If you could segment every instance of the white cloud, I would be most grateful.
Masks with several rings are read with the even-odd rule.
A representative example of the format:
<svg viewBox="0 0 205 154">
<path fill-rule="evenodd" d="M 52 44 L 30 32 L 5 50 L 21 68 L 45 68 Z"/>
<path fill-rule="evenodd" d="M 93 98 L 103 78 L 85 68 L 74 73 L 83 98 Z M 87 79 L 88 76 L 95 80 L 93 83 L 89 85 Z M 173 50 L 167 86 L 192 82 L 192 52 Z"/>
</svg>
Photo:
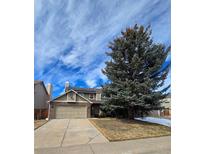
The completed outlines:
<svg viewBox="0 0 205 154">
<path fill-rule="evenodd" d="M 96 86 L 97 85 L 95 80 L 86 80 L 86 84 L 90 87 L 92 88 Z"/>
<path fill-rule="evenodd" d="M 105 65 L 104 63 L 107 58 L 105 54 L 109 42 L 128 26 L 135 24 L 136 22 L 140 24 L 152 24 L 154 37 L 161 42 L 169 40 L 170 36 L 165 34 L 169 32 L 170 24 L 169 9 L 166 13 L 166 9 L 170 6 L 170 1 L 150 0 L 128 0 L 124 1 L 116 0 L 111 1 L 107 0 L 89 1 L 91 0 L 80 1 L 64 0 L 60 1 L 42 0 L 35 0 L 35 77 L 40 79 L 58 84 L 63 84 L 67 80 L 74 84 L 79 79 L 83 79 L 87 85 L 92 87 L 97 85 L 97 80 L 101 79 L 105 82 L 107 78 L 102 74 L 101 70 Z M 59 64 L 53 65 L 58 61 L 61 63 Z M 63 70 L 60 66 L 63 65 Z"/>
</svg>

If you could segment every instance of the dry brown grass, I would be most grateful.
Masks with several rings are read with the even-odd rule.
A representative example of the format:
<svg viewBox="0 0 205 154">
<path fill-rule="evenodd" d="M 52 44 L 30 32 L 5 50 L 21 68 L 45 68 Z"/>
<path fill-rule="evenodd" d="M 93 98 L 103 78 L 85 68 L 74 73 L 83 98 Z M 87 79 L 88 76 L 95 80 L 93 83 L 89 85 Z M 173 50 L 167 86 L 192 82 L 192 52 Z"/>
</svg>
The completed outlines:
<svg viewBox="0 0 205 154">
<path fill-rule="evenodd" d="M 143 138 L 158 137 L 163 136 L 167 136 L 171 135 L 171 128 L 169 127 L 164 126 L 156 124 L 145 122 L 133 120 L 120 119 L 110 118 L 103 118 L 101 119 L 90 119 L 91 123 L 110 141 L 119 141 L 126 140 Z"/>
<path fill-rule="evenodd" d="M 46 123 L 48 121 L 46 120 L 34 120 L 34 130 L 40 127 Z"/>
</svg>

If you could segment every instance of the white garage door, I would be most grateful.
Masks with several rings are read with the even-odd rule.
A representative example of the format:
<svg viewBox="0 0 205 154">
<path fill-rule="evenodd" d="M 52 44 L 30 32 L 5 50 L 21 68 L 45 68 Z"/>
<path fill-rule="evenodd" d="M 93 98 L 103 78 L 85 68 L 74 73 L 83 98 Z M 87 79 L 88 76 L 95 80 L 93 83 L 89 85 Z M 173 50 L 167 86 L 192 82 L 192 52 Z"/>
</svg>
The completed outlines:
<svg viewBox="0 0 205 154">
<path fill-rule="evenodd" d="M 82 106 L 76 105 L 72 105 L 67 106 L 56 106 L 56 119 L 70 119 L 74 118 L 72 119 L 79 118 L 87 118 L 87 107 L 83 105 Z"/>
</svg>

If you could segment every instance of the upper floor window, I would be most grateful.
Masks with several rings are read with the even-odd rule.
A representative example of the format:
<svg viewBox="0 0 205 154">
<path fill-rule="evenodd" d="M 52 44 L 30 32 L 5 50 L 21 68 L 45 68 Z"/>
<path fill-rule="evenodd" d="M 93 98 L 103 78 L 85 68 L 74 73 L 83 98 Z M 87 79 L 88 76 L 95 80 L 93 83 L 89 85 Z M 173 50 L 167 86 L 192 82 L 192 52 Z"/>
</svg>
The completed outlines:
<svg viewBox="0 0 205 154">
<path fill-rule="evenodd" d="M 89 94 L 89 99 L 94 99 L 95 98 L 94 94 Z"/>
</svg>

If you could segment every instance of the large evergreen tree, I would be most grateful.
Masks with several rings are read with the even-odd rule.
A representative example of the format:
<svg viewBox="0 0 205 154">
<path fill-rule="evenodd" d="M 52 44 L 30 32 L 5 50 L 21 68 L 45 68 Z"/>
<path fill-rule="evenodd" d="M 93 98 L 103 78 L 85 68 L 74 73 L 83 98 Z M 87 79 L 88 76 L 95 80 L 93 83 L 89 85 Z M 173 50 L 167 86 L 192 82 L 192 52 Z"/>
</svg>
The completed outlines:
<svg viewBox="0 0 205 154">
<path fill-rule="evenodd" d="M 154 43 L 151 37 L 151 30 L 150 26 L 146 27 L 136 25 L 132 28 L 127 28 L 125 32 L 122 32 L 122 36 L 119 37 L 109 44 L 111 51 L 106 54 L 111 57 L 110 61 L 107 61 L 105 69 L 102 70 L 104 74 L 109 78 L 109 82 L 103 86 L 103 94 L 107 99 L 107 100 L 101 110 L 108 111 L 116 111 L 121 109 L 127 113 L 128 118 L 134 118 L 134 116 L 143 116 L 147 114 L 152 110 L 161 108 L 161 104 L 164 100 L 167 94 L 166 92 L 169 87 L 162 89 L 162 87 L 169 71 L 170 65 L 164 68 L 162 67 L 166 60 L 167 56 L 170 51 L 170 47 L 166 47 L 162 44 L 158 44 Z"/>
</svg>

